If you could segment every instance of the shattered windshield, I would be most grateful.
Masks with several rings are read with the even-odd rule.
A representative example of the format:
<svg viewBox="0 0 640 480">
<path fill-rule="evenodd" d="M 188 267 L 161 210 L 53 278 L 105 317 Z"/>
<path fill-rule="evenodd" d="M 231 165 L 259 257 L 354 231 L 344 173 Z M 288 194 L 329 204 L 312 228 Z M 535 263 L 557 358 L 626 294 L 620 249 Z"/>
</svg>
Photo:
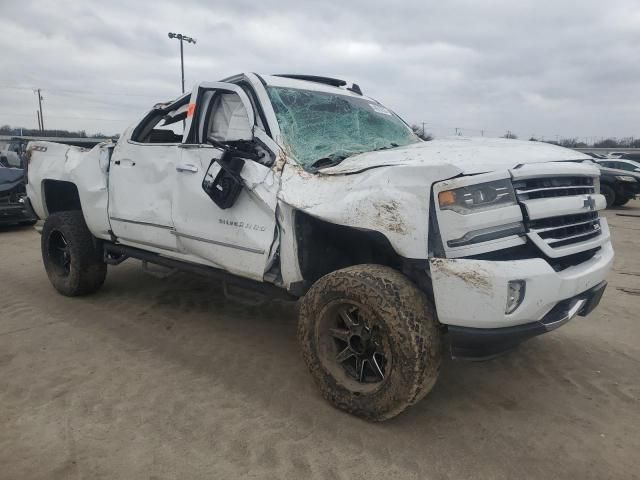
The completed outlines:
<svg viewBox="0 0 640 480">
<path fill-rule="evenodd" d="M 420 141 L 419 139 L 403 121 L 381 105 L 369 99 L 324 92 L 280 87 L 268 87 L 269 94 L 280 128 L 286 148 L 296 161 L 304 167 L 313 169 L 336 164 L 349 156 L 359 153 L 401 146 Z"/>
</svg>

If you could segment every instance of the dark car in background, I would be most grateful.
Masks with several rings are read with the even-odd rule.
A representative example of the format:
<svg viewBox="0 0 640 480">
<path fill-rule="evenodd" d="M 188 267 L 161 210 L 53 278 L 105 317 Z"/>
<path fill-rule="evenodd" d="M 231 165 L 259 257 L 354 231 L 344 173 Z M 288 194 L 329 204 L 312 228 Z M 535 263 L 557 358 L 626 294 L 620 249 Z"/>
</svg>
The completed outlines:
<svg viewBox="0 0 640 480">
<path fill-rule="evenodd" d="M 634 152 L 628 152 L 623 154 L 620 158 L 624 160 L 632 160 L 636 162 L 636 163 L 640 163 L 640 153 Z"/>
<path fill-rule="evenodd" d="M 621 206 L 625 204 L 636 196 L 640 194 L 640 172 L 634 169 L 618 168 L 611 168 L 608 164 L 618 164 L 622 160 L 617 159 L 613 160 L 596 160 L 595 163 L 599 166 L 601 171 L 600 184 L 600 192 L 604 195 L 607 202 L 607 207 L 616 206 Z"/>
<path fill-rule="evenodd" d="M 28 205 L 25 189 L 25 174 L 23 169 L 8 166 L 5 162 L 0 163 L 0 226 L 21 224 L 19 225 L 32 225 L 36 222 L 37 218 Z"/>
</svg>

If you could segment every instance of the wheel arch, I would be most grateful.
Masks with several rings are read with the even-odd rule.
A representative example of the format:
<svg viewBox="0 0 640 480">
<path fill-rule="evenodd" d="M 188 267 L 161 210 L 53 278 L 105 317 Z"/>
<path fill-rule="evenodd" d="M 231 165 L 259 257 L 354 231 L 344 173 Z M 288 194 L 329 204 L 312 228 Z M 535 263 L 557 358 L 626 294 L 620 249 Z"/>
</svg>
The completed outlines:
<svg viewBox="0 0 640 480">
<path fill-rule="evenodd" d="M 42 192 L 43 206 L 47 215 L 61 211 L 76 210 L 82 210 L 79 192 L 77 187 L 73 182 L 60 180 L 46 179 L 42 181 Z"/>
<path fill-rule="evenodd" d="M 383 233 L 331 223 L 308 214 L 297 209 L 294 213 L 294 227 L 298 267 L 303 281 L 291 286 L 297 295 L 302 295 L 319 279 L 327 274 L 347 267 L 364 264 L 375 264 L 390 267 L 406 275 L 423 291 L 431 297 L 432 293 L 430 281 L 427 274 L 428 260 L 406 258 L 397 253 L 390 241 Z"/>
</svg>

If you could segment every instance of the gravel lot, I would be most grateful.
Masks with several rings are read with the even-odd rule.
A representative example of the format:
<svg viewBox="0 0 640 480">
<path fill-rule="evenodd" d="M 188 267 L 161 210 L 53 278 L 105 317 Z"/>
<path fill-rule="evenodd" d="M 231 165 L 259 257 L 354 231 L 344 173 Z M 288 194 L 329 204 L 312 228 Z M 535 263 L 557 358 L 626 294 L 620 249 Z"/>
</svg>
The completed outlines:
<svg viewBox="0 0 640 480">
<path fill-rule="evenodd" d="M 259 308 L 242 306 L 225 299 L 218 284 L 184 273 L 161 279 L 145 274 L 134 260 L 110 269 L 105 287 L 96 295 L 72 300 L 58 295 L 49 284 L 40 260 L 39 234 L 30 228 L 0 230 L 0 479 L 110 478 L 115 479 L 284 478 L 413 478 L 420 479 L 511 478 L 640 479 L 640 279 L 640 218 L 618 214 L 640 214 L 640 200 L 620 209 L 607 211 L 618 256 L 601 307 L 586 319 L 580 317 L 553 333 L 534 339 L 506 356 L 481 364 L 445 360 L 437 386 L 426 399 L 396 419 L 382 424 L 367 423 L 335 410 L 322 400 L 301 360 L 295 340 L 295 306 L 276 302 Z"/>
</svg>

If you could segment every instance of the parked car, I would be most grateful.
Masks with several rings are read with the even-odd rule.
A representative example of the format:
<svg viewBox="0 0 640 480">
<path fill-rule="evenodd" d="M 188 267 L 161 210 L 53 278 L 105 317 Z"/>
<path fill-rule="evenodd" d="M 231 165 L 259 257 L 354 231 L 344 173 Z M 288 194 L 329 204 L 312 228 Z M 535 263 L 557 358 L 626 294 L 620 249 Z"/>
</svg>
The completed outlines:
<svg viewBox="0 0 640 480">
<path fill-rule="evenodd" d="M 623 154 L 620 158 L 626 160 L 631 160 L 638 164 L 640 163 L 640 153 L 630 152 L 632 153 L 627 153 Z"/>
<path fill-rule="evenodd" d="M 609 159 L 604 160 L 596 159 L 595 162 L 602 166 L 607 168 L 628 171 L 626 172 L 640 173 L 640 162 L 633 160 L 621 158 L 613 160 Z"/>
<path fill-rule="evenodd" d="M 515 347 L 524 340 L 559 327 L 577 315 L 588 315 L 600 301 L 614 256 L 606 219 L 597 214 L 607 203 L 598 190 L 599 168 L 581 162 L 589 156 L 547 143 L 460 137 L 423 142 L 397 114 L 342 80 L 320 77 L 245 73 L 220 82 L 197 84 L 192 92 L 156 106 L 125 132 L 116 143 L 103 143 L 89 151 L 49 142 L 29 143 L 28 198 L 44 222 L 41 245 L 44 265 L 51 283 L 62 295 L 73 296 L 95 292 L 103 283 L 109 266 L 132 258 L 221 278 L 226 284 L 257 290 L 271 297 L 301 299 L 298 335 L 304 360 L 325 398 L 341 409 L 376 421 L 393 417 L 428 394 L 437 379 L 446 333 L 453 357 L 487 358 Z"/>
<path fill-rule="evenodd" d="M 25 179 L 24 170 L 18 168 L 8 167 L 0 165 L 0 226 L 20 224 L 25 225 L 31 225 L 35 223 L 36 219 L 34 215 L 25 202 L 26 195 L 24 181 Z"/>
<path fill-rule="evenodd" d="M 0 167 L 6 167 L 23 168 L 24 143 L 19 141 L 7 141 L 0 145 Z"/>
<path fill-rule="evenodd" d="M 632 170 L 625 168 L 609 168 L 608 165 L 629 167 L 630 165 L 620 160 L 614 161 L 597 161 L 596 163 L 600 168 L 600 191 L 606 199 L 607 207 L 624 205 L 630 200 L 640 194 L 640 171 Z"/>
</svg>

